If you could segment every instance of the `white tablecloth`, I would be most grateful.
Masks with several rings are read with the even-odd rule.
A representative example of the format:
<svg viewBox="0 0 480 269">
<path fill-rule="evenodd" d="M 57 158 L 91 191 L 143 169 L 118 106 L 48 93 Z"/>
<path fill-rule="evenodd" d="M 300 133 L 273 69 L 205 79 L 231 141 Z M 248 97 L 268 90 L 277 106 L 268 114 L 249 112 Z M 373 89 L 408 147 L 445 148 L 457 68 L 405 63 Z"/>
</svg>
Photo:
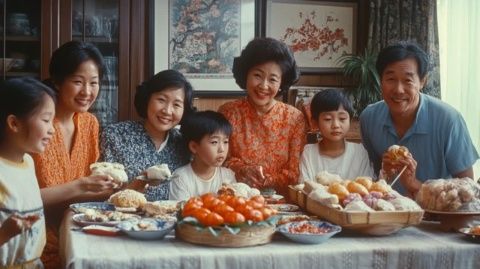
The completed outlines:
<svg viewBox="0 0 480 269">
<path fill-rule="evenodd" d="M 317 245 L 305 245 L 291 242 L 279 235 L 275 235 L 274 240 L 269 244 L 261 246 L 241 248 L 217 248 L 190 244 L 176 239 L 170 234 L 164 240 L 146 241 L 131 239 L 125 236 L 112 237 L 89 235 L 77 230 L 72 230 L 73 225 L 68 215 L 61 229 L 61 254 L 67 268 L 192 268 L 226 268 L 230 269 L 241 268 L 257 268 L 261 269 L 276 268 L 292 269 L 297 268 L 347 268 L 433 268 L 437 269 L 450 268 L 454 269 L 480 268 L 480 243 L 471 241 L 462 234 L 442 232 L 436 223 L 423 223 L 419 226 L 406 228 L 392 235 L 380 237 L 359 236 L 342 232 L 323 244 Z"/>
</svg>

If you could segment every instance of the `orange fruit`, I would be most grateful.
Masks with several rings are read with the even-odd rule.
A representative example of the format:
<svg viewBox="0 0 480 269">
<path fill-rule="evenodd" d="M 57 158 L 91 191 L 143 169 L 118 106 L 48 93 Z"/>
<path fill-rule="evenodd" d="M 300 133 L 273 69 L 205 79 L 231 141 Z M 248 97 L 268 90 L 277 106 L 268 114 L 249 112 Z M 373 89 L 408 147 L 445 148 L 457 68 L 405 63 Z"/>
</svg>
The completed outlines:
<svg viewBox="0 0 480 269">
<path fill-rule="evenodd" d="M 219 204 L 213 208 L 213 211 L 223 216 L 228 212 L 233 212 L 234 210 L 235 209 L 226 204 Z"/>
<path fill-rule="evenodd" d="M 204 204 L 204 208 L 205 207 L 211 210 L 212 210 L 217 206 L 223 204 L 225 204 L 225 202 L 224 202 L 219 199 L 215 197 L 214 198 L 205 200 Z"/>
<path fill-rule="evenodd" d="M 212 212 L 208 214 L 204 222 L 202 222 L 203 225 L 208 226 L 219 226 L 223 224 L 224 223 L 224 219 L 223 218 L 220 214 L 213 212 Z"/>
<path fill-rule="evenodd" d="M 259 209 L 262 213 L 264 220 L 265 220 L 272 216 L 273 214 L 274 216 L 274 212 L 271 208 L 265 207 L 260 209 Z"/>
<path fill-rule="evenodd" d="M 235 211 L 244 215 L 245 216 L 247 216 L 249 211 L 253 210 L 253 207 L 249 206 L 251 205 L 244 204 L 242 205 L 240 205 L 235 208 Z"/>
<path fill-rule="evenodd" d="M 259 209 L 264 207 L 264 204 L 262 203 L 260 203 L 254 200 L 250 200 L 246 202 L 248 206 L 249 204 L 252 208 L 256 209 Z"/>
<path fill-rule="evenodd" d="M 206 220 L 206 219 L 211 212 L 211 211 L 205 208 L 200 208 L 196 209 L 192 212 L 193 216 L 194 217 L 201 223 L 203 224 Z"/>
<path fill-rule="evenodd" d="M 261 195 L 256 195 L 252 197 L 251 196 L 250 201 L 254 201 L 262 204 L 266 204 L 264 203 L 266 202 L 264 197 Z"/>
<path fill-rule="evenodd" d="M 254 222 L 259 222 L 264 220 L 263 215 L 261 211 L 256 209 L 253 209 L 249 211 L 248 212 L 245 216 L 247 220 L 250 220 Z"/>
<path fill-rule="evenodd" d="M 233 212 L 226 212 L 225 217 L 224 215 L 224 220 L 226 224 L 230 224 L 235 225 L 240 224 L 245 222 L 245 218 L 241 213 L 235 212 L 231 211 Z"/>
<path fill-rule="evenodd" d="M 241 197 L 235 197 L 230 200 L 230 204 L 228 204 L 234 208 L 237 208 L 238 206 L 246 204 L 246 202 L 245 198 Z"/>
<path fill-rule="evenodd" d="M 201 194 L 200 199 L 204 202 L 206 201 L 204 200 L 209 200 L 213 198 L 216 198 L 216 195 L 212 193 L 206 193 L 202 195 Z"/>
</svg>

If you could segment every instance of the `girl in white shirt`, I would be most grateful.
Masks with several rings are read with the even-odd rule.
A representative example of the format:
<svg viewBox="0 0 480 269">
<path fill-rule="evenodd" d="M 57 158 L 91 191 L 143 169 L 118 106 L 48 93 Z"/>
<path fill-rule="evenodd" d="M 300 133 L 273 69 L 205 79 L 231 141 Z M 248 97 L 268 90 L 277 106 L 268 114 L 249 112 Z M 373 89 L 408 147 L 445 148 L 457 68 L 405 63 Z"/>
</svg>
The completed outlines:
<svg viewBox="0 0 480 269">
<path fill-rule="evenodd" d="M 311 100 L 310 107 L 312 118 L 312 123 L 318 127 L 320 132 L 321 138 L 317 144 L 307 144 L 304 148 L 300 163 L 300 182 L 311 180 L 315 180 L 315 177 L 319 172 L 326 171 L 332 174 L 338 174 L 344 179 L 354 179 L 359 176 L 374 176 L 373 169 L 370 163 L 367 152 L 362 144 L 347 142 L 345 137 L 349 130 L 350 126 L 350 121 L 353 114 L 352 106 L 350 100 L 342 92 L 332 89 L 326 89 L 316 94 Z"/>
<path fill-rule="evenodd" d="M 53 122 L 55 111 L 54 99 L 56 94 L 51 89 L 35 79 L 25 77 L 2 82 L 0 88 L 0 268 L 8 267 L 21 268 L 43 268 L 40 258 L 46 241 L 45 222 L 43 211 L 43 207 L 32 158 L 28 153 L 42 153 L 54 133 Z"/>
<path fill-rule="evenodd" d="M 222 166 L 227 156 L 229 147 L 229 140 L 232 130 L 232 126 L 224 116 L 220 113 L 212 111 L 195 112 L 185 120 L 181 127 L 181 132 L 192 154 L 193 158 L 189 164 L 179 168 L 173 173 L 170 188 L 170 199 L 175 200 L 186 200 L 191 197 L 200 195 L 211 192 L 216 193 L 224 183 L 232 183 L 236 182 L 234 172 L 228 168 Z"/>
</svg>

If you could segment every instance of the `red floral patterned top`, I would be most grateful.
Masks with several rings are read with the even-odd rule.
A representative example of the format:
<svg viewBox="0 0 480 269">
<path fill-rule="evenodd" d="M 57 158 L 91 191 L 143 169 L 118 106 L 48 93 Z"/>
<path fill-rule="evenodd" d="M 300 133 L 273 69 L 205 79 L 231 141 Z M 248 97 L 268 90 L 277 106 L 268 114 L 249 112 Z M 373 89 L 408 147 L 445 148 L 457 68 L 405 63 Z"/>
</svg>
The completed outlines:
<svg viewBox="0 0 480 269">
<path fill-rule="evenodd" d="M 291 106 L 281 102 L 277 102 L 269 112 L 260 116 L 254 107 L 250 104 L 246 98 L 227 103 L 221 106 L 218 110 L 229 120 L 233 127 L 233 132 L 230 139 L 229 158 L 225 164 L 235 172 L 239 171 L 245 165 L 262 165 L 264 173 L 272 175 L 274 182 L 274 186 L 267 186 L 273 188 L 279 193 L 283 195 L 287 195 L 287 189 L 289 184 L 297 184 L 299 176 L 299 160 L 301 152 L 306 142 L 306 124 L 303 114 L 297 109 Z"/>
</svg>

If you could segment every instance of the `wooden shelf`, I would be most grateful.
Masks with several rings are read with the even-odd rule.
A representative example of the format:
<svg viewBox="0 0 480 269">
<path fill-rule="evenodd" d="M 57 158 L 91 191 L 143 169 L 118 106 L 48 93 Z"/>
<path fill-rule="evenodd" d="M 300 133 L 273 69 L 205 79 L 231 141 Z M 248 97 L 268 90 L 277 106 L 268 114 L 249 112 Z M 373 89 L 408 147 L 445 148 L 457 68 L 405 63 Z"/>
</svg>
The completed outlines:
<svg viewBox="0 0 480 269">
<path fill-rule="evenodd" d="M 86 37 L 85 36 L 84 41 L 95 43 L 110 44 L 116 45 L 118 44 L 118 40 L 117 38 L 113 38 L 99 37 Z M 73 40 L 83 40 L 82 37 L 83 36 L 73 36 Z"/>
</svg>

